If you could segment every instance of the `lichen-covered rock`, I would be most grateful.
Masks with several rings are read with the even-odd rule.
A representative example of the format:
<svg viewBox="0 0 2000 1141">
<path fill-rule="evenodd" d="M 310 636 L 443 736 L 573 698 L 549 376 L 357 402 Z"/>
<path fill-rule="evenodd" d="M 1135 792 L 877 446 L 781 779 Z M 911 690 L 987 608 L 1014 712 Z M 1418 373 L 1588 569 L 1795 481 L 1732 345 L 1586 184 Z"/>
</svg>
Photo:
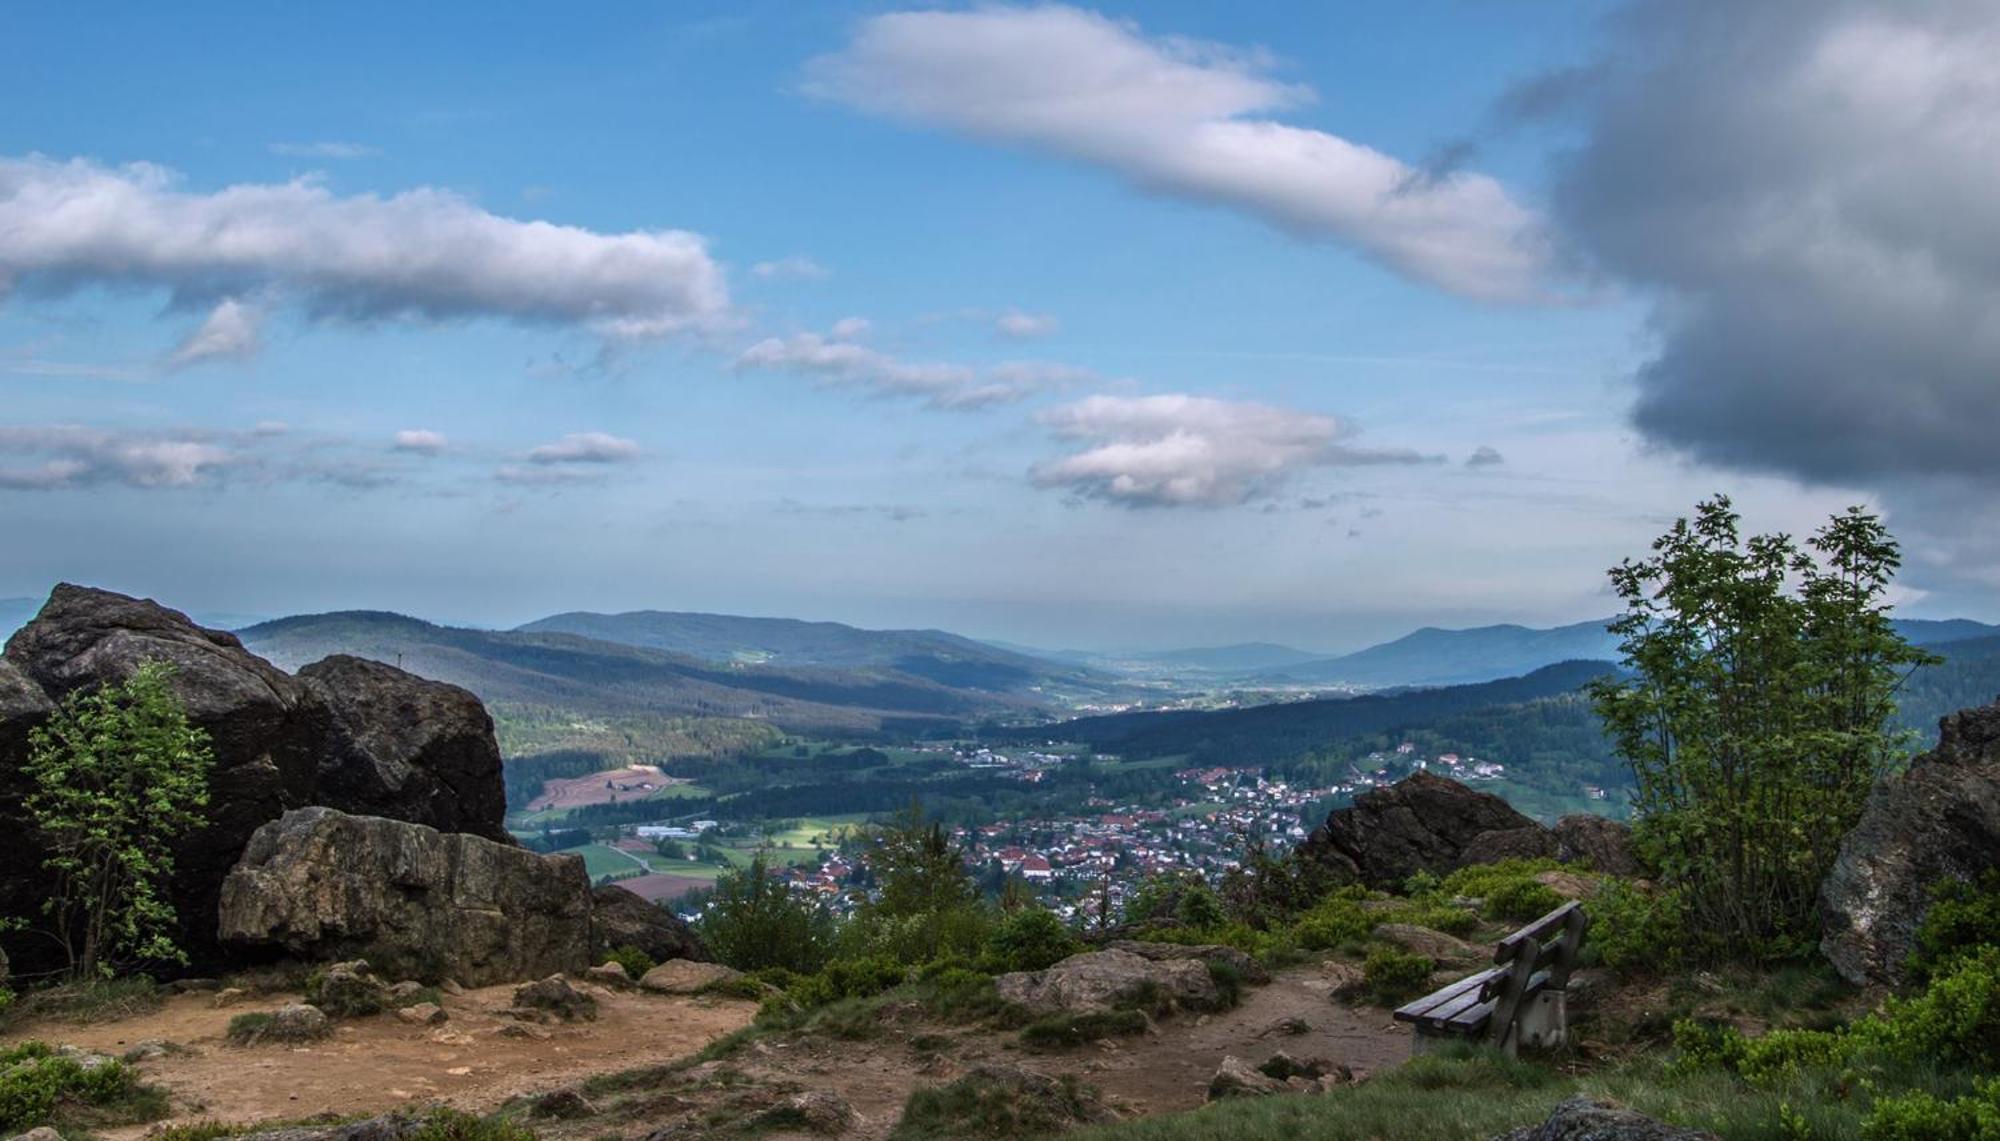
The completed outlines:
<svg viewBox="0 0 2000 1141">
<path fill-rule="evenodd" d="M 365 959 L 332 964 L 316 972 L 308 979 L 305 996 L 310 1003 L 334 1017 L 364 1017 L 382 1012 L 391 1005 L 392 997 L 389 987 L 375 976 Z"/>
<path fill-rule="evenodd" d="M 708 961 L 712 956 L 697 934 L 676 915 L 624 888 L 613 885 L 602 885 L 594 888 L 595 955 L 599 957 L 623 947 L 637 947 L 657 963 L 677 959 Z"/>
<path fill-rule="evenodd" d="M 1380 889 L 1398 889 L 1419 870 L 1442 875 L 1466 866 L 1511 858 L 1553 857 L 1558 847 L 1553 834 L 1497 797 L 1424 771 L 1391 785 L 1372 789 L 1357 796 L 1350 807 L 1336 811 L 1298 847 L 1299 857 L 1335 878 Z"/>
<path fill-rule="evenodd" d="M 1263 985 L 1270 981 L 1269 972 L 1253 957 L 1239 949 L 1223 945 L 1190 945 L 1149 942 L 1138 940 L 1114 940 L 1106 944 L 1106 949 L 1124 951 L 1158 962 L 1172 960 L 1193 960 L 1224 966 L 1234 971 L 1246 984 Z"/>
<path fill-rule="evenodd" d="M 310 960 L 362 956 L 392 974 L 435 983 L 450 978 L 478 986 L 585 968 L 590 960 L 591 889 L 581 860 L 573 855 L 543 855 L 476 837 L 382 818 L 351 816 L 325 807 L 296 810 L 259 829 L 221 888 L 220 937 L 225 944 L 243 949 L 276 948 Z"/>
<path fill-rule="evenodd" d="M 1243 1097 L 1267 1096 L 1287 1092 L 1287 1086 L 1283 1080 L 1268 1076 L 1242 1059 L 1230 1055 L 1223 1058 L 1208 1085 L 1207 1100 L 1214 1101 Z"/>
<path fill-rule="evenodd" d="M 1587 863 L 1592 870 L 1608 875 L 1628 878 L 1643 876 L 1646 870 L 1639 860 L 1633 846 L 1630 828 L 1623 823 L 1590 813 L 1581 813 L 1562 816 L 1552 828 L 1557 844 L 1557 858 L 1566 863 Z"/>
<path fill-rule="evenodd" d="M 1858 985 L 1903 982 L 1917 927 L 1928 910 L 1936 884 L 1956 880 L 1974 880 L 2000 865 L 2000 703 L 1956 712 L 1941 721 L 1938 748 L 1914 761 L 1905 774 L 1885 781 L 1874 790 L 1859 822 L 1843 841 L 1838 856 L 1821 887 L 1822 951 L 1842 977 Z"/>
<path fill-rule="evenodd" d="M 682 995 L 694 994 L 710 986 L 742 977 L 741 972 L 720 964 L 685 960 L 670 960 L 649 970 L 637 983 L 641 989 L 658 993 Z"/>
<path fill-rule="evenodd" d="M 596 998 L 578 991 L 559 973 L 516 988 L 513 998 L 516 1010 L 544 1012 L 565 1021 L 594 1020 L 598 1014 Z"/>
<path fill-rule="evenodd" d="M 506 810 L 501 758 L 491 719 L 476 696 L 459 687 L 424 679 L 383 663 L 345 655 L 335 655 L 300 669 L 297 679 L 327 707 L 330 722 L 317 756 L 316 803 L 334 804 L 351 813 L 417 821 L 444 831 L 470 833 L 512 845 L 502 822 Z"/>
<path fill-rule="evenodd" d="M 1521 1128 L 1499 1136 L 1493 1141 L 1719 1141 L 1715 1134 L 1706 1131 L 1669 1125 L 1606 1101 L 1578 1095 L 1558 1104 L 1548 1119 L 1538 1125 Z"/>
<path fill-rule="evenodd" d="M 220 886 L 257 829 L 293 808 L 324 805 L 512 842 L 502 828 L 504 788 L 490 722 L 471 694 L 376 663 L 338 657 L 291 675 L 248 651 L 234 634 L 201 628 L 176 610 L 108 591 L 65 584 L 56 588 L 36 618 L 10 638 L 0 664 L 0 831 L 25 839 L 0 851 L 0 914 L 38 914 L 47 891 L 38 850 L 20 808 L 29 733 L 69 693 L 126 680 L 148 661 L 166 661 L 175 671 L 170 684 L 194 723 L 209 735 L 214 762 L 204 823 L 174 844 L 176 872 L 167 892 L 181 926 L 175 937 L 198 971 L 232 964 L 217 940 Z M 24 971 L 56 966 L 38 943 L 20 945 L 42 958 L 19 964 Z"/>
<path fill-rule="evenodd" d="M 599 1110 L 579 1091 L 572 1088 L 561 1088 L 532 1098 L 529 1102 L 529 1112 L 532 1117 L 548 1120 L 574 1120 L 594 1116 Z"/>
<path fill-rule="evenodd" d="M 584 973 L 587 980 L 600 985 L 615 988 L 628 988 L 634 985 L 634 981 L 621 962 L 608 961 L 597 966 L 588 968 Z"/>
<path fill-rule="evenodd" d="M 995 979 L 999 997 L 1039 1014 L 1110 1009 L 1130 1005 L 1201 1009 L 1215 1006 L 1219 995 L 1206 963 L 1193 959 L 1155 961 L 1129 951 L 1109 950 L 1075 954 L 1044 970 L 1004 974 Z"/>
<path fill-rule="evenodd" d="M 397 1018 L 402 1022 L 413 1025 L 432 1026 L 442 1025 L 449 1020 L 449 1014 L 435 1003 L 426 1002 L 400 1008 L 396 1012 Z"/>
<path fill-rule="evenodd" d="M 765 1111 L 755 1119 L 758 1126 L 772 1130 L 802 1130 L 828 1136 L 844 1133 L 857 1123 L 858 1115 L 846 1101 L 830 1091 L 809 1090 L 790 1095 L 778 1104 Z"/>
</svg>

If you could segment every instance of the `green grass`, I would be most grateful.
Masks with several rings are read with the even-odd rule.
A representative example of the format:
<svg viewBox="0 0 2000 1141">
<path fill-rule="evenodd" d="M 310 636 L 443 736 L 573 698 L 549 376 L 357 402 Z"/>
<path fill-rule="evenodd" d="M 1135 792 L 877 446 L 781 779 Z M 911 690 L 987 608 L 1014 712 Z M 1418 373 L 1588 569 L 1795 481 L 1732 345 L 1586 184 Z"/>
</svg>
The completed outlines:
<svg viewBox="0 0 2000 1141">
<path fill-rule="evenodd" d="M 59 1021 L 82 1025 L 117 1020 L 156 1010 L 165 999 L 151 977 L 131 976 L 112 979 L 70 983 L 30 990 L 17 996 L 12 1003 L 0 1009 L 0 1028 L 41 1021 Z"/>
<path fill-rule="evenodd" d="M 134 1070 L 120 1062 L 106 1062 L 87 1070 L 78 1060 L 63 1056 L 42 1042 L 31 1041 L 0 1051 L 0 1134 L 14 1135 L 48 1124 L 68 1136 L 87 1134 L 106 1127 L 137 1124 L 163 1117 L 171 1110 L 166 1091 L 141 1082 Z"/>
<path fill-rule="evenodd" d="M 1056 1014 L 1035 1020 L 1021 1029 L 1020 1038 L 1023 1045 L 1033 1050 L 1060 1050 L 1103 1039 L 1144 1034 L 1150 1022 L 1143 1012 L 1135 1010 L 1114 1010 Z"/>
</svg>

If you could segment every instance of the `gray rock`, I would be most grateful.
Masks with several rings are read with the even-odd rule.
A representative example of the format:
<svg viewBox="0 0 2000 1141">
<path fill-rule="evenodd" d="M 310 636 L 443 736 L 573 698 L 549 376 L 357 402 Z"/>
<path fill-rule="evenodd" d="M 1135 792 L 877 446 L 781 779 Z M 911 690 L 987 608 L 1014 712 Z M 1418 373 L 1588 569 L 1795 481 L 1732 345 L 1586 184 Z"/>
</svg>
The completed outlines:
<svg viewBox="0 0 2000 1141">
<path fill-rule="evenodd" d="M 1512 808 L 1504 800 L 1440 776 L 1421 771 L 1393 785 L 1374 788 L 1357 796 L 1352 806 L 1336 811 L 1298 847 L 1299 857 L 1338 880 L 1362 883 L 1377 889 L 1398 889 L 1417 871 L 1442 875 L 1466 866 L 1511 858 L 1553 857 L 1558 849 L 1554 834 Z"/>
<path fill-rule="evenodd" d="M 1566 815 L 1557 821 L 1553 830 L 1557 844 L 1557 858 L 1567 863 L 1585 862 L 1595 871 L 1608 875 L 1631 878 L 1644 876 L 1646 872 L 1633 847 L 1630 829 L 1624 823 L 1589 813 Z"/>
<path fill-rule="evenodd" d="M 529 1114 L 533 1117 L 548 1120 L 572 1120 L 595 1116 L 599 1110 L 576 1089 L 562 1088 L 531 1098 L 529 1102 Z"/>
<path fill-rule="evenodd" d="M 599 965 L 587 969 L 584 973 L 586 980 L 600 985 L 617 988 L 628 988 L 634 985 L 634 981 L 621 963 L 608 961 Z"/>
<path fill-rule="evenodd" d="M 1266 1096 L 1287 1092 L 1288 1088 L 1284 1081 L 1267 1075 L 1240 1058 L 1231 1055 L 1223 1058 L 1209 1083 L 1207 1097 L 1210 1102 L 1232 1098 Z"/>
<path fill-rule="evenodd" d="M 1468 964 L 1488 958 L 1492 954 L 1489 948 L 1474 945 L 1449 934 L 1424 927 L 1407 924 L 1390 923 L 1377 925 L 1372 932 L 1373 936 L 1408 952 L 1428 958 L 1445 965 Z"/>
<path fill-rule="evenodd" d="M 336 805 L 351 813 L 417 821 L 444 831 L 469 833 L 507 844 L 515 843 L 502 822 L 506 810 L 501 758 L 490 717 L 475 695 L 461 688 L 420 678 L 388 664 L 337 654 L 300 669 L 297 679 L 326 706 L 331 718 L 318 758 L 316 803 Z"/>
<path fill-rule="evenodd" d="M 720 964 L 679 960 L 670 960 L 649 970 L 637 983 L 641 989 L 663 994 L 691 995 L 713 985 L 742 977 L 742 973 Z"/>
<path fill-rule="evenodd" d="M 2000 865 L 2000 703 L 1956 712 L 1941 721 L 1938 748 L 1916 759 L 1905 774 L 1877 785 L 1858 824 L 1845 839 L 1819 893 L 1823 923 L 1821 949 L 1841 976 L 1856 985 L 1905 982 L 1907 957 L 1915 945 L 1915 932 L 1930 907 L 1934 885 L 1954 880 L 1973 881 Z"/>
<path fill-rule="evenodd" d="M 1493 1141 L 1719 1141 L 1716 1135 L 1706 1131 L 1669 1125 L 1605 1101 L 1578 1095 L 1558 1104 L 1549 1118 L 1539 1125 L 1521 1128 L 1496 1137 Z"/>
<path fill-rule="evenodd" d="M 657 963 L 677 959 L 708 961 L 712 956 L 695 932 L 676 915 L 624 888 L 612 884 L 594 888 L 595 956 L 599 957 L 623 947 L 637 947 Z"/>
<path fill-rule="evenodd" d="M 1106 949 L 1126 951 L 1156 962 L 1176 960 L 1193 960 L 1226 966 L 1234 970 L 1243 981 L 1255 985 L 1264 985 L 1270 981 L 1269 972 L 1253 957 L 1239 949 L 1222 945 L 1187 945 L 1131 940 L 1114 940 L 1106 944 Z"/>
<path fill-rule="evenodd" d="M 398 1009 L 396 1013 L 399 1020 L 408 1024 L 428 1026 L 442 1025 L 450 1019 L 447 1012 L 434 1003 L 424 1002 Z"/>
<path fill-rule="evenodd" d="M 224 944 L 248 950 L 278 949 L 312 960 L 361 955 L 394 974 L 436 983 L 451 977 L 473 985 L 488 985 L 588 967 L 591 892 L 581 859 L 572 855 L 545 856 L 478 837 L 380 818 L 351 816 L 324 807 L 293 811 L 257 831 L 221 891 L 220 934 Z"/>
<path fill-rule="evenodd" d="M 62 1135 L 52 1127 L 40 1126 L 12 1137 L 9 1141 L 64 1141 Z"/>
<path fill-rule="evenodd" d="M 830 1091 L 810 1090 L 790 1095 L 778 1104 L 758 1115 L 757 1124 L 767 1129 L 786 1130 L 801 1129 L 828 1136 L 846 1132 L 858 1122 L 858 1115 L 846 1101 Z"/>
<path fill-rule="evenodd" d="M 518 1010 L 545 1012 L 564 1021 L 595 1020 L 597 1013 L 596 999 L 574 989 L 561 974 L 555 974 L 541 980 L 518 987 L 514 994 L 514 1007 Z"/>
<path fill-rule="evenodd" d="M 237 963 L 217 942 L 220 886 L 258 828 L 291 810 L 315 804 L 479 834 L 503 843 L 504 790 L 490 720 L 469 693 L 379 664 L 341 657 L 307 667 L 297 679 L 248 651 L 234 634 L 199 627 L 178 611 L 112 592 L 65 584 L 57 587 L 37 617 L 10 638 L 0 665 L 0 831 L 31 836 L 20 807 L 28 734 L 70 692 L 126 680 L 146 661 L 163 660 L 174 667 L 173 688 L 194 723 L 209 734 L 214 760 L 205 823 L 175 844 L 176 873 L 167 893 L 179 920 L 178 940 L 199 972 Z M 44 900 L 43 854 L 31 842 L 0 849 L 0 914 L 37 914 Z M 20 964 L 24 970 L 57 966 L 40 950 L 41 959 Z"/>
<path fill-rule="evenodd" d="M 1219 995 L 1205 963 L 1192 959 L 1154 961 L 1128 951 L 1110 950 L 1073 955 L 1043 971 L 1006 973 L 995 980 L 1000 998 L 1020 1005 L 1037 1014 L 1112 1009 L 1121 1006 L 1163 1004 L 1171 1008 L 1204 1009 L 1215 1006 Z"/>
</svg>

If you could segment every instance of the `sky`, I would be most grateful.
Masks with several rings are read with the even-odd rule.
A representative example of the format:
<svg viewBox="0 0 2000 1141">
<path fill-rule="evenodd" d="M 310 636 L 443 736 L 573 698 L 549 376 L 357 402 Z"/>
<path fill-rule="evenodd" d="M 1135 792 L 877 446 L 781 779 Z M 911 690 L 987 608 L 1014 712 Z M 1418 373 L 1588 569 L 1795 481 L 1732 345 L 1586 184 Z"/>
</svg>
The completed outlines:
<svg viewBox="0 0 2000 1141">
<path fill-rule="evenodd" d="M 560 610 L 684 609 L 929 627 L 1047 647 L 1134 648 L 1265 640 L 1338 651 L 1428 625 L 1578 622 L 1615 610 L 1604 574 L 1711 493 L 1731 494 L 1751 529 L 1806 533 L 1849 503 L 1880 510 L 1905 545 L 1904 613 L 2000 619 L 2000 162 L 2000 13 L 1985 0 L 1615 0 L 1203 5 L 591 4 L 114 5 L 23 2 L 7 7 L 0 64 L 0 596 L 39 596 L 58 580 L 97 583 L 196 611 L 264 615 L 375 607 L 464 624 L 510 625 Z"/>
</svg>

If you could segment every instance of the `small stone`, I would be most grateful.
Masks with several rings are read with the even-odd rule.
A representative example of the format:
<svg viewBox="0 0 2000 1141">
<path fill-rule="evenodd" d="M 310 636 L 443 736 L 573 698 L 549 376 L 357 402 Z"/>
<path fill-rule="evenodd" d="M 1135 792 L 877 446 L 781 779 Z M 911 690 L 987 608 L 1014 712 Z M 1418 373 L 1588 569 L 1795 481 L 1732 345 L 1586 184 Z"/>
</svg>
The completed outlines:
<svg viewBox="0 0 2000 1141">
<path fill-rule="evenodd" d="M 463 996 L 466 992 L 466 988 L 453 979 L 446 979 L 439 986 L 440 991 L 448 996 Z"/>
<path fill-rule="evenodd" d="M 390 1002 L 398 1007 L 414 1005 L 412 1001 L 424 992 L 425 988 L 423 984 L 413 981 L 403 981 L 391 985 L 386 992 Z"/>
<path fill-rule="evenodd" d="M 62 1135 L 53 1128 L 46 1126 L 41 1126 L 15 1136 L 11 1141 L 63 1141 Z"/>
<path fill-rule="evenodd" d="M 448 1019 L 448 1015 L 442 1008 L 433 1003 L 426 1002 L 399 1009 L 396 1013 L 399 1020 L 409 1024 L 434 1026 L 444 1024 Z"/>
<path fill-rule="evenodd" d="M 538 1040 L 546 1040 L 551 1037 L 550 1032 L 538 1026 L 529 1024 L 516 1022 L 502 1026 L 498 1032 L 501 1037 L 515 1039 Z"/>
<path fill-rule="evenodd" d="M 187 1052 L 185 1048 L 163 1039 L 146 1039 L 133 1045 L 122 1055 L 122 1060 L 128 1063 L 136 1063 L 154 1060 L 175 1054 Z"/>
<path fill-rule="evenodd" d="M 229 987 L 216 992 L 212 1001 L 213 1007 L 219 1009 L 233 1006 L 244 1000 L 247 993 L 241 988 Z"/>
<path fill-rule="evenodd" d="M 585 971 L 585 978 L 592 982 L 616 988 L 627 988 L 633 985 L 633 981 L 623 965 L 614 961 L 609 961 L 598 966 L 592 967 Z"/>
<path fill-rule="evenodd" d="M 1227 1098 L 1263 1096 L 1286 1091 L 1284 1082 L 1266 1075 L 1237 1057 L 1225 1056 L 1209 1083 L 1207 1098 L 1210 1102 Z"/>
<path fill-rule="evenodd" d="M 594 1020 L 597 1013 L 596 999 L 577 991 L 561 974 L 555 974 L 539 981 L 518 987 L 513 995 L 515 1007 L 546 1011 L 566 1021 L 581 1019 Z"/>
</svg>

